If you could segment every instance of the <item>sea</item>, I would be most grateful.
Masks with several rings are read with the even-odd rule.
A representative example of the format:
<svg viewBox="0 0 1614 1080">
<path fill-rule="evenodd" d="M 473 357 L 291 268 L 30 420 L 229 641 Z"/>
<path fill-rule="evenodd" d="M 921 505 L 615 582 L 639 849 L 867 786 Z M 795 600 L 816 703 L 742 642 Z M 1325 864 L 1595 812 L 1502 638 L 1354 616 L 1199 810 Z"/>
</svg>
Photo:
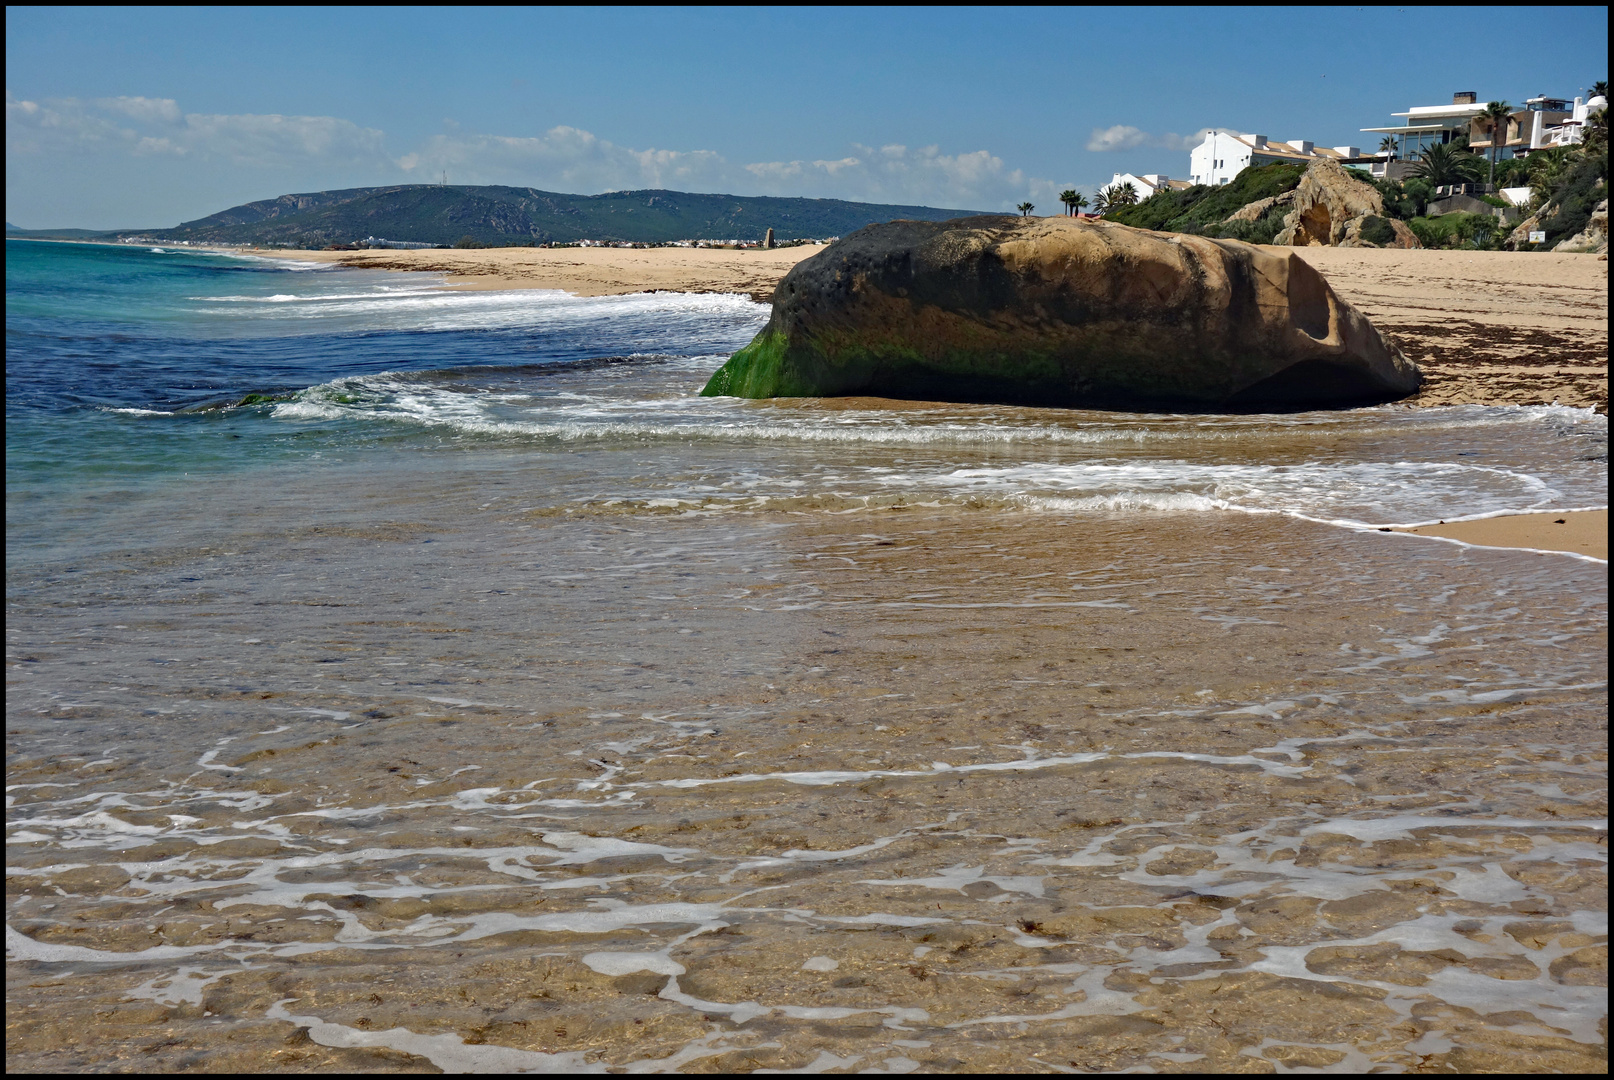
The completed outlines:
<svg viewBox="0 0 1614 1080">
<path fill-rule="evenodd" d="M 1339 1071 L 1602 1070 L 1606 1052 L 1607 563 L 1564 553 L 1485 548 L 1386 528 L 1528 511 L 1607 508 L 1607 416 L 1564 406 L 1404 406 L 1257 415 L 1123 413 L 847 398 L 752 401 L 698 396 L 708 376 L 765 324 L 769 308 L 739 295 L 455 291 L 436 277 L 196 249 L 6 241 L 7 1069 L 186 1071 L 297 1069 L 482 1072 Z"/>
</svg>

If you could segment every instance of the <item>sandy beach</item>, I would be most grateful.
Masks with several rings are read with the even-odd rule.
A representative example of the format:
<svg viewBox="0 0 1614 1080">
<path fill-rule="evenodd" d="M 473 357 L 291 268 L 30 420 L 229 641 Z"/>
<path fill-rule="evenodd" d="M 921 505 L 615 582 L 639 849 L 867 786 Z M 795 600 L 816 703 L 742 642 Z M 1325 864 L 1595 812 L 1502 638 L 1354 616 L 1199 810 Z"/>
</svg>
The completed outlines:
<svg viewBox="0 0 1614 1080">
<path fill-rule="evenodd" d="M 1516 515 L 1415 527 L 1404 531 L 1420 535 L 1446 538 L 1484 547 L 1515 548 L 1570 552 L 1604 560 L 1608 559 L 1608 516 L 1606 510 Z"/>
<path fill-rule="evenodd" d="M 779 280 L 798 262 L 822 250 L 821 244 L 776 249 L 654 248 L 518 248 L 345 251 L 274 251 L 276 256 L 332 263 L 358 268 L 441 273 L 448 277 L 448 286 L 458 290 L 558 289 L 580 296 L 619 295 L 654 291 L 745 294 L 760 302 L 769 302 Z"/>
<path fill-rule="evenodd" d="M 1425 369 L 1425 387 L 1410 403 L 1422 406 L 1461 404 L 1561 404 L 1607 411 L 1608 265 L 1584 254 L 1477 252 L 1308 247 L 1291 250 L 1323 272 L 1341 295 L 1363 311 Z M 765 303 L 790 267 L 823 249 L 816 245 L 774 250 L 565 248 L 524 248 L 350 252 L 274 252 L 279 256 L 364 268 L 443 273 L 455 290 L 560 289 L 583 297 L 654 291 L 741 293 Z"/>
<path fill-rule="evenodd" d="M 1426 406 L 1457 404 L 1559 404 L 1608 410 L 1608 264 L 1584 254 L 1441 251 L 1310 247 L 1291 249 L 1324 273 L 1339 293 L 1364 313 L 1424 369 L 1425 384 L 1411 404 Z"/>
</svg>

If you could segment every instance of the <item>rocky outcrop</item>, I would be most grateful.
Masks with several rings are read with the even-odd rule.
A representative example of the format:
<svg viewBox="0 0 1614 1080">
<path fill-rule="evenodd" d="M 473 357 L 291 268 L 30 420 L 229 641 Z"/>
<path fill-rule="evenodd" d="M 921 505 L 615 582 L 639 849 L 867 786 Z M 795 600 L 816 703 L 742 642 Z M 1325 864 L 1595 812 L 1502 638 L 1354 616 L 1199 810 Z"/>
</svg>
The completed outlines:
<svg viewBox="0 0 1614 1080">
<path fill-rule="evenodd" d="M 1292 207 L 1273 243 L 1285 246 L 1370 246 L 1359 237 L 1362 224 L 1368 218 L 1387 220 L 1382 197 L 1373 186 L 1349 175 L 1338 163 L 1326 158 L 1310 163 L 1297 188 L 1281 197 Z M 1392 246 L 1405 247 L 1421 246 L 1403 223 Z"/>
<path fill-rule="evenodd" d="M 1340 247 L 1378 247 L 1402 249 L 1419 249 L 1423 246 L 1406 222 L 1394 218 L 1369 216 L 1350 220 Z"/>
<path fill-rule="evenodd" d="M 909 399 L 1140 409 L 1246 409 L 1350 405 L 1405 397 L 1419 387 L 1420 371 L 1297 255 L 1233 241 L 1145 231 L 1112 223 L 1056 218 L 976 217 L 940 223 L 901 221 L 864 228 L 796 266 L 777 287 L 768 326 L 714 375 L 702 393 L 747 397 L 873 395 Z"/>
<path fill-rule="evenodd" d="M 775 235 L 773 227 L 769 227 L 766 232 L 763 244 L 764 249 L 773 249 L 775 246 Z"/>
<path fill-rule="evenodd" d="M 1249 203 L 1230 215 L 1225 222 L 1254 222 L 1274 211 L 1287 211 L 1282 226 L 1272 243 L 1283 246 L 1312 246 L 1421 248 L 1421 244 L 1406 223 L 1386 216 L 1382 196 L 1374 187 L 1352 176 L 1331 159 L 1312 162 L 1297 187 L 1289 192 Z"/>
<path fill-rule="evenodd" d="M 1552 250 L 1559 252 L 1584 252 L 1601 254 L 1608 252 L 1608 200 L 1604 199 L 1596 206 L 1582 232 L 1559 243 Z"/>
<path fill-rule="evenodd" d="M 1604 199 L 1595 207 L 1585 227 L 1580 233 L 1556 243 L 1550 250 L 1557 252 L 1595 253 L 1606 255 L 1608 248 L 1608 200 Z M 1534 249 L 1529 242 L 1529 232 L 1546 230 L 1547 223 L 1561 212 L 1561 206 L 1551 205 L 1532 214 L 1512 230 L 1503 245 L 1509 250 Z"/>
<path fill-rule="evenodd" d="M 1504 247 L 1509 250 L 1518 250 L 1522 247 L 1529 247 L 1529 232 L 1540 230 L 1541 212 L 1539 211 L 1524 219 L 1519 225 L 1512 230 L 1504 242 Z"/>
</svg>

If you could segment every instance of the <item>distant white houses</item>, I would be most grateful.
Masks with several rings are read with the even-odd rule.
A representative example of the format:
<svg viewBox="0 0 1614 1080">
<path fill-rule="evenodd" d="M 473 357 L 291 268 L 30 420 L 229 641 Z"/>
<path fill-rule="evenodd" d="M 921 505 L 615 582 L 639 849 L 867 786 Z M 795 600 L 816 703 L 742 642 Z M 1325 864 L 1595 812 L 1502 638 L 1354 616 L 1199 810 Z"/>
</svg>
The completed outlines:
<svg viewBox="0 0 1614 1080">
<path fill-rule="evenodd" d="M 1362 157 L 1359 148 L 1351 146 L 1319 147 L 1309 140 L 1295 139 L 1288 142 L 1274 142 L 1264 135 L 1244 135 L 1228 131 L 1210 131 L 1203 142 L 1190 153 L 1190 183 L 1215 186 L 1228 183 L 1244 168 L 1278 163 L 1307 164 L 1315 160 L 1328 159 L 1344 164 L 1369 160 Z"/>
<path fill-rule="evenodd" d="M 1193 185 L 1187 180 L 1173 180 L 1162 174 L 1144 174 L 1116 173 L 1109 184 L 1105 185 L 1100 191 L 1110 191 L 1130 182 L 1141 201 L 1163 190 L 1174 189 L 1185 189 Z"/>
<path fill-rule="evenodd" d="M 1189 179 L 1176 181 L 1162 174 L 1115 173 L 1104 192 L 1130 182 L 1142 200 L 1165 190 L 1200 185 L 1227 185 L 1244 169 L 1279 163 L 1306 165 L 1319 160 L 1332 160 L 1342 165 L 1367 165 L 1374 177 L 1398 180 L 1409 174 L 1418 157 L 1431 146 L 1448 144 L 1465 136 L 1470 149 L 1483 153 L 1493 145 L 1492 124 L 1476 91 L 1455 92 L 1450 105 L 1417 106 L 1392 114 L 1399 122 L 1394 125 L 1359 129 L 1365 133 L 1391 137 L 1395 149 L 1364 151 L 1356 146 L 1322 147 L 1302 138 L 1281 142 L 1228 130 L 1211 130 L 1190 153 Z M 1523 108 L 1512 110 L 1496 144 L 1499 160 L 1524 155 L 1537 150 L 1580 143 L 1590 116 L 1608 107 L 1606 96 L 1567 100 L 1539 95 L 1526 101 Z"/>
<path fill-rule="evenodd" d="M 360 242 L 356 245 L 371 248 L 396 249 L 414 249 L 433 248 L 440 245 L 422 242 L 393 241 L 371 236 Z"/>
</svg>

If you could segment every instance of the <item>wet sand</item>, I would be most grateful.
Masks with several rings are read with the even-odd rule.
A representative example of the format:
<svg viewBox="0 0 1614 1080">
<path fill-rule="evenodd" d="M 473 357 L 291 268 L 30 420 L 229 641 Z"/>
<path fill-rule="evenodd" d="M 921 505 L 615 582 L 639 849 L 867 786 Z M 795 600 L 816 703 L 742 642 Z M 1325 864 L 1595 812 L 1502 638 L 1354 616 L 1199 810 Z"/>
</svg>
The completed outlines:
<svg viewBox="0 0 1614 1080">
<path fill-rule="evenodd" d="M 1455 1070 L 1602 1071 L 1606 964 L 1606 800 L 1601 657 L 1605 624 L 1595 568 L 1252 517 L 929 513 L 709 519 L 491 514 L 459 495 L 400 529 L 400 495 L 378 492 L 347 506 L 341 531 L 279 517 L 308 494 L 288 490 L 231 538 L 234 560 L 190 607 L 168 602 L 185 536 L 95 575 L 120 591 L 93 619 L 25 589 L 13 603 L 34 645 L 15 662 L 8 697 L 44 705 L 36 690 L 82 670 L 66 720 L 12 744 L 9 1066 L 28 1070 L 476 1069 L 1091 1071 Z M 103 757 L 51 749 L 98 716 L 124 729 Z M 117 716 L 175 709 L 206 738 L 175 741 Z M 274 639 L 215 671 L 210 657 L 281 610 Z M 440 580 L 446 591 L 402 593 L 404 584 Z"/>
<path fill-rule="evenodd" d="M 1586 254 L 1474 252 L 1307 247 L 1288 249 L 1321 270 L 1341 295 L 1364 312 L 1425 370 L 1425 387 L 1408 403 L 1419 406 L 1458 404 L 1560 404 L 1608 411 L 1608 264 Z M 765 303 L 787 270 L 822 248 L 800 247 L 774 250 L 660 249 L 545 249 L 529 248 L 356 252 L 273 252 L 280 256 L 375 269 L 430 271 L 446 274 L 450 287 L 468 289 L 560 289 L 589 297 L 656 290 L 745 293 Z"/>
<path fill-rule="evenodd" d="M 1448 538 L 1479 546 L 1569 552 L 1604 560 L 1608 559 L 1608 511 L 1596 511 L 1512 515 L 1486 519 L 1421 526 L 1405 530 L 1416 534 Z"/>
<path fill-rule="evenodd" d="M 17 564 L 8 578 L 8 1067 L 15 1071 L 755 1071 L 1603 1071 L 1606 1067 L 1606 568 L 1571 559 L 1415 540 L 1266 514 L 1021 511 L 970 506 L 709 513 L 675 499 L 621 500 L 615 482 L 586 504 L 557 493 L 563 468 L 597 474 L 605 459 L 586 444 L 568 453 L 388 454 L 247 481 L 198 477 L 165 497 L 15 504 L 7 525 Z M 661 442 L 630 467 L 665 473 L 674 448 Z M 743 445 L 729 457 L 746 470 L 767 457 Z"/>
</svg>

